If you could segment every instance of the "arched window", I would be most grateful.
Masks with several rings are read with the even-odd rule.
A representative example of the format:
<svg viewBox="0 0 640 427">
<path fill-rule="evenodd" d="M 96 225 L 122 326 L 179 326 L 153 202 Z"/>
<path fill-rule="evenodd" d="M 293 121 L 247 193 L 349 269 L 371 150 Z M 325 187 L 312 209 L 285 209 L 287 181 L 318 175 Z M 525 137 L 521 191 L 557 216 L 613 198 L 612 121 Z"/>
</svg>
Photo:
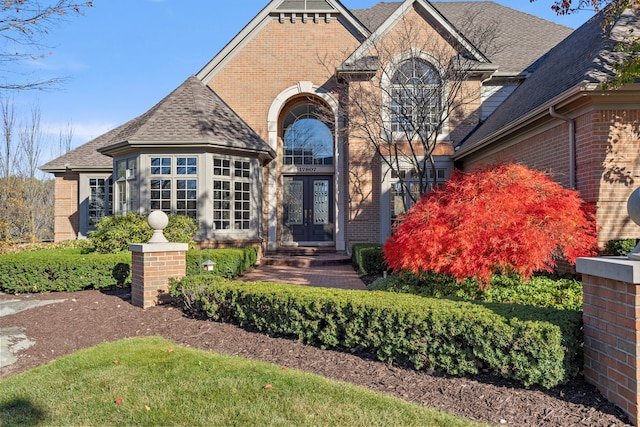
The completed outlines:
<svg viewBox="0 0 640 427">
<path fill-rule="evenodd" d="M 390 94 L 391 101 L 390 110 L 391 128 L 392 132 L 399 132 L 410 135 L 420 132 L 430 133 L 437 129 L 441 121 L 442 99 L 442 81 L 436 68 L 424 60 L 414 57 L 399 64 L 391 80 Z"/>
<path fill-rule="evenodd" d="M 283 124 L 284 158 L 284 165 L 333 165 L 334 140 L 332 131 L 328 125 L 318 118 L 320 113 L 318 106 L 313 104 L 304 104 L 293 108 L 287 113 Z"/>
</svg>

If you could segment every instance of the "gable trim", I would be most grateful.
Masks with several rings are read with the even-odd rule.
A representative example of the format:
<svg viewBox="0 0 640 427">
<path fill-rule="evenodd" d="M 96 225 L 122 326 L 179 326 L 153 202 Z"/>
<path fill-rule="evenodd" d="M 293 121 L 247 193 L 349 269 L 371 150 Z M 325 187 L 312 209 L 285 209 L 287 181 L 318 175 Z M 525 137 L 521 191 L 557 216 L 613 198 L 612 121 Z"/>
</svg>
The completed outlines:
<svg viewBox="0 0 640 427">
<path fill-rule="evenodd" d="M 196 77 L 201 80 L 204 84 L 208 84 L 222 68 L 259 33 L 267 24 L 273 20 L 282 20 L 283 11 L 279 9 L 285 0 L 273 0 L 260 12 L 208 63 L 196 74 Z M 363 39 L 369 38 L 370 33 L 362 23 L 346 8 L 337 0 L 325 0 L 333 9 L 333 11 L 323 10 L 322 13 L 336 13 L 338 21 L 340 22 L 355 35 L 359 35 Z M 303 14 L 310 11 L 300 10 Z M 293 11 L 286 11 L 290 13 Z"/>
<path fill-rule="evenodd" d="M 411 10 L 415 4 L 421 7 L 429 14 L 450 34 L 463 46 L 471 53 L 477 61 L 481 62 L 490 63 L 489 59 L 471 43 L 436 9 L 428 2 L 423 0 L 405 0 L 394 13 L 390 15 L 384 23 L 370 35 L 368 39 L 359 46 L 344 62 L 345 65 L 350 65 L 355 63 L 360 60 L 369 53 L 369 52 L 382 37 L 395 26 L 395 24 Z"/>
</svg>

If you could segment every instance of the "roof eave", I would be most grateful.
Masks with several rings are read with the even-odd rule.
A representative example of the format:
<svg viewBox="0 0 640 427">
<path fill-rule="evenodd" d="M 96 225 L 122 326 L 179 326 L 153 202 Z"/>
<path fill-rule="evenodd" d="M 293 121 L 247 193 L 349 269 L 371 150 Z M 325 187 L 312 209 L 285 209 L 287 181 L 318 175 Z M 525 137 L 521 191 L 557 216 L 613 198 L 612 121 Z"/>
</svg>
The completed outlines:
<svg viewBox="0 0 640 427">
<path fill-rule="evenodd" d="M 112 171 L 112 167 L 103 166 L 87 165 L 70 165 L 58 165 L 47 167 L 46 165 L 38 168 L 40 170 L 47 173 L 52 173 L 56 174 L 59 173 L 82 172 L 95 173 L 100 172 L 107 173 Z"/>
<path fill-rule="evenodd" d="M 206 138 L 208 139 L 179 141 L 171 140 L 130 140 L 121 142 L 104 147 L 98 150 L 100 153 L 114 157 L 132 152 L 143 148 L 162 149 L 201 149 L 205 148 L 224 149 L 238 152 L 249 153 L 254 153 L 260 156 L 264 154 L 273 161 L 276 154 L 274 150 L 265 143 L 263 148 L 256 148 L 254 149 L 234 146 L 232 142 Z"/>
<path fill-rule="evenodd" d="M 548 114 L 549 106 L 558 107 L 569 103 L 580 97 L 584 96 L 587 92 L 591 92 L 597 89 L 600 85 L 588 85 L 580 84 L 560 94 L 531 111 L 527 114 L 522 116 L 517 120 L 484 137 L 480 142 L 466 148 L 463 143 L 452 157 L 455 160 L 460 160 L 469 155 L 485 148 L 493 143 L 496 139 L 504 137 L 515 132 L 533 122 L 540 117 Z"/>
</svg>

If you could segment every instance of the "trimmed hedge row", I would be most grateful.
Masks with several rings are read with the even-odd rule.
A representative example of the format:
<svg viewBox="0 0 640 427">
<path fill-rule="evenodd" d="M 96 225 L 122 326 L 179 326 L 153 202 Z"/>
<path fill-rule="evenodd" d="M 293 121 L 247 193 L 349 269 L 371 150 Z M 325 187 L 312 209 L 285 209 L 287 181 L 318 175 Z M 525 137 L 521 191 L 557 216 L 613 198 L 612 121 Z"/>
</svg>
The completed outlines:
<svg viewBox="0 0 640 427">
<path fill-rule="evenodd" d="M 0 255 L 0 291 L 12 294 L 46 292 L 72 292 L 88 289 L 102 289 L 120 286 L 131 286 L 131 252 L 125 252 L 110 254 L 86 253 L 80 248 L 70 249 L 40 250 L 26 252 Z M 187 275 L 202 274 L 201 263 L 209 258 L 216 263 L 214 272 L 208 274 L 234 278 L 256 263 L 257 255 L 257 248 L 240 248 L 236 249 L 217 249 L 209 251 L 192 250 L 187 252 Z"/>
<path fill-rule="evenodd" d="M 64 249 L 62 250 L 44 250 L 2 255 L 0 259 L 0 291 L 13 294 L 19 293 L 60 291 L 71 292 L 87 289 L 97 289 L 110 288 L 116 286 L 125 286 L 130 284 L 131 253 L 103 254 L 92 253 L 84 254 L 81 249 Z"/>
<path fill-rule="evenodd" d="M 352 262 L 355 269 L 363 274 L 379 274 L 387 269 L 382 249 L 382 245 L 378 244 L 361 243 L 352 245 Z"/>
<path fill-rule="evenodd" d="M 535 384 L 550 388 L 574 377 L 582 365 L 581 340 L 581 317 L 579 312 L 554 310 L 499 304 L 481 304 L 424 298 L 411 295 L 301 287 L 281 284 L 232 282 L 210 276 L 194 276 L 171 282 L 170 291 L 186 311 L 215 320 L 237 322 L 242 326 L 251 326 L 268 333 L 294 337 L 304 343 L 325 348 L 334 347 L 372 351 L 383 361 L 390 361 L 420 369 L 430 369 L 454 375 L 476 374 L 482 369 L 504 377 L 517 379 L 527 386 Z"/>
<path fill-rule="evenodd" d="M 187 265 L 187 276 L 202 274 L 209 274 L 229 278 L 235 277 L 241 274 L 257 262 L 258 247 L 246 247 L 244 248 L 234 248 L 206 250 L 196 250 L 188 251 L 186 259 Z M 202 264 L 209 259 L 216 263 L 213 272 L 204 272 L 202 268 Z"/>
</svg>

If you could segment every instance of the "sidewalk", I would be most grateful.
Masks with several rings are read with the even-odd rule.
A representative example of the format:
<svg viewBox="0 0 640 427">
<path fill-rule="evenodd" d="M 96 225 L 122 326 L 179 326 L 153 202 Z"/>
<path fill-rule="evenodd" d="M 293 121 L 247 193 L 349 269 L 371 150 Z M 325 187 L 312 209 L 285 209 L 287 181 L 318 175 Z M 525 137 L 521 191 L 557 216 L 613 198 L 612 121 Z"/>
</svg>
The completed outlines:
<svg viewBox="0 0 640 427">
<path fill-rule="evenodd" d="M 283 258 L 278 259 L 273 257 L 263 258 L 261 264 L 244 273 L 237 279 L 247 281 L 266 281 L 311 286 L 356 290 L 366 290 L 366 287 L 350 263 L 344 263 L 334 257 L 321 255 L 316 257 L 308 257 L 304 256 Z"/>
</svg>

